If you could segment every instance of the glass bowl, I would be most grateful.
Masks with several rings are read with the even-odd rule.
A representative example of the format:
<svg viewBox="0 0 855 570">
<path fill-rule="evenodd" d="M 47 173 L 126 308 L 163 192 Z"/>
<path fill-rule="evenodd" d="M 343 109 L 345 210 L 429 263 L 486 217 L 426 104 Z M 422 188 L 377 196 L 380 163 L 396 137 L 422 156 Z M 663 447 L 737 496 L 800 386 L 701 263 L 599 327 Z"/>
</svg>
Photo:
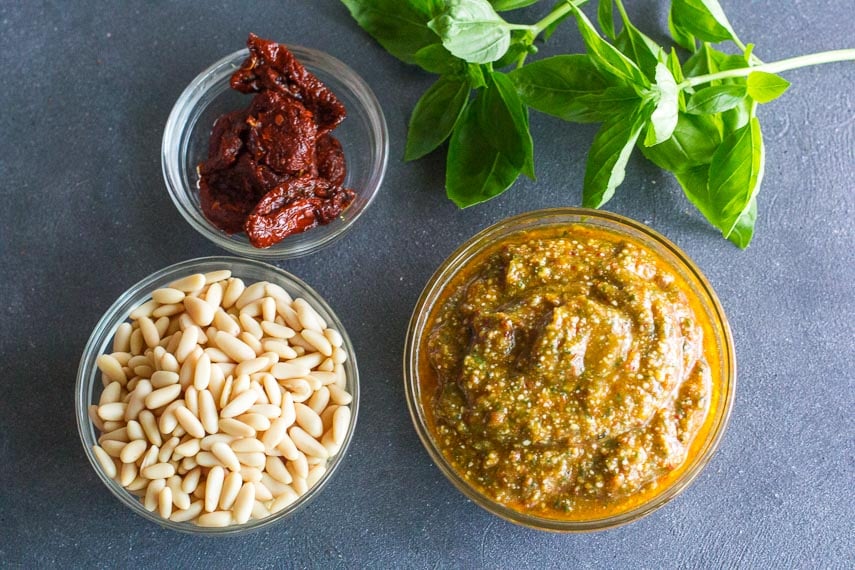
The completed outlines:
<svg viewBox="0 0 855 570">
<path fill-rule="evenodd" d="M 577 208 L 557 208 L 534 211 L 506 219 L 482 231 L 462 245 L 444 261 L 428 282 L 417 303 L 409 324 L 405 345 L 403 366 L 407 404 L 417 432 L 431 458 L 453 485 L 475 503 L 493 514 L 515 523 L 543 530 L 563 532 L 579 532 L 606 529 L 634 521 L 654 511 L 675 497 L 691 483 L 713 456 L 723 435 L 733 403 L 736 378 L 736 361 L 730 328 L 723 310 L 710 284 L 689 257 L 670 241 L 655 231 L 628 218 L 602 211 Z M 684 280 L 699 299 L 710 323 L 717 350 L 719 375 L 713 374 L 713 394 L 706 422 L 697 435 L 688 461 L 674 472 L 674 477 L 665 483 L 648 499 L 641 500 L 623 512 L 595 519 L 563 520 L 526 513 L 508 507 L 483 494 L 459 475 L 436 444 L 423 406 L 421 370 L 428 363 L 421 344 L 428 324 L 444 291 L 461 269 L 476 257 L 501 247 L 503 239 L 518 232 L 548 227 L 566 227 L 572 225 L 592 226 L 630 237 L 657 253 Z"/>
<path fill-rule="evenodd" d="M 389 146 L 386 122 L 378 101 L 369 87 L 353 70 L 334 57 L 313 49 L 291 45 L 287 46 L 303 65 L 329 87 L 346 107 L 347 117 L 332 133 L 341 143 L 347 163 L 347 174 L 344 186 L 354 189 L 356 196 L 353 202 L 338 219 L 300 234 L 293 235 L 266 249 L 254 248 L 243 233 L 228 235 L 208 221 L 200 208 L 198 164 L 207 158 L 209 138 L 214 123 L 221 114 L 248 107 L 252 96 L 232 90 L 229 85 L 229 78 L 248 56 L 248 49 L 243 49 L 221 59 L 197 76 L 178 98 L 170 114 L 164 131 L 161 154 L 163 175 L 169 194 L 178 210 L 192 227 L 220 247 L 240 256 L 269 260 L 293 258 L 309 254 L 340 239 L 372 202 L 382 184 L 388 160 Z"/>
<path fill-rule="evenodd" d="M 352 438 L 358 414 L 359 400 L 359 377 L 353 346 L 342 324 L 324 300 L 307 284 L 285 271 L 261 262 L 224 256 L 199 258 L 178 263 L 156 272 L 134 285 L 119 297 L 100 319 L 86 345 L 79 365 L 75 390 L 75 401 L 77 425 L 86 456 L 101 480 L 120 501 L 139 515 L 168 529 L 207 535 L 224 535 L 241 533 L 262 528 L 288 517 L 305 507 L 321 493 L 342 462 Z M 117 327 L 127 320 L 134 307 L 151 298 L 151 292 L 187 275 L 209 272 L 219 269 L 230 269 L 233 275 L 249 282 L 265 280 L 279 285 L 295 298 L 299 296 L 307 300 L 330 326 L 340 332 L 348 357 L 343 365 L 347 376 L 347 390 L 352 394 L 351 418 L 345 439 L 338 453 L 329 460 L 326 471 L 319 481 L 295 502 L 281 511 L 263 519 L 251 520 L 244 524 L 224 527 L 200 527 L 191 522 L 176 522 L 162 518 L 157 513 L 146 510 L 139 498 L 128 491 L 105 473 L 92 449 L 97 443 L 96 429 L 88 415 L 88 405 L 97 403 L 102 389 L 101 374 L 96 364 L 97 357 L 108 352 Z"/>
</svg>

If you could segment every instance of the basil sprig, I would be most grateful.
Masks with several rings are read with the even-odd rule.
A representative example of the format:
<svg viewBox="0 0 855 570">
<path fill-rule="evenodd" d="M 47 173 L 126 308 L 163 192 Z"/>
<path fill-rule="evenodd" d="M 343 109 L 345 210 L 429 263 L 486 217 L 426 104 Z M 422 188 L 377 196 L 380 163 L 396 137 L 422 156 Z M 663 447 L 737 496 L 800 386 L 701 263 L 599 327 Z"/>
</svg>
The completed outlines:
<svg viewBox="0 0 855 570">
<path fill-rule="evenodd" d="M 537 0 L 342 0 L 358 23 L 395 57 L 441 76 L 420 99 L 411 115 L 405 160 L 417 160 L 448 142 L 445 186 L 448 197 L 463 208 L 488 200 L 508 189 L 522 173 L 534 180 L 533 143 L 529 128 L 528 108 L 574 123 L 601 123 L 588 154 L 583 187 L 583 205 L 598 208 L 607 203 L 624 179 L 626 166 L 636 148 L 650 161 L 673 174 L 690 202 L 729 240 L 744 249 L 752 240 L 757 213 L 757 195 L 764 175 L 765 151 L 756 108 L 781 96 L 791 85 L 776 73 L 805 66 L 855 59 L 855 49 L 831 51 L 764 64 L 753 52 L 753 45 L 741 42 L 718 0 L 671 0 L 667 27 L 679 51 L 659 45 L 631 22 L 620 0 L 599 0 L 596 19 L 602 34 L 579 8 L 586 0 L 560 0 L 544 18 L 533 24 L 510 23 L 501 13 L 534 4 Z M 537 52 L 536 40 L 546 40 L 560 23 L 573 16 L 587 53 L 559 55 L 525 64 L 528 56 Z M 725 54 L 712 44 L 730 41 L 741 54 Z"/>
</svg>

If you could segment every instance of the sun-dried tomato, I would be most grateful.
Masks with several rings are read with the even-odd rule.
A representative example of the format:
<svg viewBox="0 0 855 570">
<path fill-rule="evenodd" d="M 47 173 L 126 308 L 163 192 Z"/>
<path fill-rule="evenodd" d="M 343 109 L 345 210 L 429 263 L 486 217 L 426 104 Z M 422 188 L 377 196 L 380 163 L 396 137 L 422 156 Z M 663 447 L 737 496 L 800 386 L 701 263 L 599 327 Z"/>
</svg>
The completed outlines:
<svg viewBox="0 0 855 570">
<path fill-rule="evenodd" d="M 344 107 L 324 85 L 301 65 L 285 47 L 251 35 L 248 42 L 251 54 L 245 63 L 231 78 L 233 88 L 246 92 L 257 92 L 248 109 L 224 114 L 215 122 L 210 139 L 208 159 L 200 165 L 200 201 L 203 212 L 212 223 L 229 234 L 245 231 L 254 247 L 267 247 L 290 235 L 330 222 L 340 216 L 356 196 L 352 190 L 342 187 L 346 176 L 346 162 L 340 142 L 328 133 L 345 117 Z"/>
<path fill-rule="evenodd" d="M 250 53 L 240 69 L 235 72 L 231 79 L 231 88 L 245 93 L 269 90 L 285 93 L 300 101 L 315 115 L 319 134 L 331 131 L 345 118 L 346 112 L 344 106 L 332 92 L 313 74 L 307 70 L 302 65 L 285 46 L 261 38 L 251 33 L 247 43 Z"/>
<path fill-rule="evenodd" d="M 326 180 L 335 185 L 339 185 L 343 184 L 346 176 L 346 163 L 340 142 L 329 133 L 318 138 L 315 150 L 315 161 L 317 168 L 318 176 Z"/>
<path fill-rule="evenodd" d="M 330 184 L 324 180 L 309 176 L 291 179 L 271 190 L 256 206 L 252 213 L 247 217 L 244 229 L 252 245 L 259 248 L 266 248 L 290 235 L 308 230 L 320 224 L 328 223 L 339 216 L 344 209 L 353 201 L 355 194 L 352 190 Z"/>
</svg>

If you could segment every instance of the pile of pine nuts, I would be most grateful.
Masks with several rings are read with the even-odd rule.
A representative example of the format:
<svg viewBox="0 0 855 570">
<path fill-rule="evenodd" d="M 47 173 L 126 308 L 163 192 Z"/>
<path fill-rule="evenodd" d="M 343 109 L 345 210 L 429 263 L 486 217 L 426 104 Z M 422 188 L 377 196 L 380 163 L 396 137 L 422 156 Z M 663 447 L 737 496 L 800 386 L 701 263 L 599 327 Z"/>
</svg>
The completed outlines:
<svg viewBox="0 0 855 570">
<path fill-rule="evenodd" d="M 330 327 L 306 300 L 293 298 L 280 286 L 262 281 L 248 285 L 223 270 L 184 277 L 152 293 L 150 300 L 137 307 L 115 332 L 111 354 L 102 354 L 97 360 L 104 386 L 98 405 L 89 406 L 89 416 L 101 435 L 93 451 L 105 474 L 139 497 L 146 509 L 175 522 L 191 521 L 200 526 L 222 527 L 267 517 L 291 505 L 322 478 L 331 457 L 338 453 L 351 426 L 351 396 L 346 390 L 347 379 L 343 365 L 348 356 L 339 333 Z"/>
</svg>

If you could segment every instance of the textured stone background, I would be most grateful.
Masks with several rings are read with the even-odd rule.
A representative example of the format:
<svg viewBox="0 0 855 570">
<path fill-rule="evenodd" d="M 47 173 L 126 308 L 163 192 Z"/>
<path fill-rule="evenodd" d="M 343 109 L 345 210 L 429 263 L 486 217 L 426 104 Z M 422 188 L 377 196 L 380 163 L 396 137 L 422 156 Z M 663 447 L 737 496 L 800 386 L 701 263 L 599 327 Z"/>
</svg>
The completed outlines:
<svg viewBox="0 0 855 570">
<path fill-rule="evenodd" d="M 718 236 L 686 202 L 673 179 L 637 157 L 631 161 L 627 179 L 608 209 L 648 223 L 683 247 L 709 277 L 730 317 L 740 368 L 735 408 L 723 445 L 707 469 L 684 494 L 654 514 L 630 526 L 597 534 L 560 536 L 517 527 L 489 515 L 457 493 L 433 465 L 415 435 L 404 403 L 401 370 L 402 343 L 410 310 L 431 273 L 459 243 L 496 220 L 531 209 L 579 203 L 585 155 L 595 129 L 532 116 L 539 182 L 520 181 L 512 191 L 486 205 L 460 212 L 442 196 L 443 158 L 438 154 L 412 164 L 401 163 L 409 111 L 432 78 L 393 59 L 363 33 L 337 1 L 181 2 L 7 1 L 0 3 L 0 134 L 0 252 L 2 378 L 0 391 L 0 561 L 28 566 L 459 567 L 851 567 L 855 558 L 853 535 L 855 464 L 855 324 L 855 242 L 855 64 L 828 66 L 788 73 L 795 86 L 780 100 L 760 110 L 769 153 L 756 240 L 742 253 Z M 363 401 L 357 433 L 343 467 L 319 500 L 293 518 L 252 536 L 214 540 L 167 532 L 131 513 L 105 490 L 85 460 L 74 425 L 72 393 L 79 355 L 99 316 L 123 290 L 149 273 L 179 260 L 221 253 L 186 224 L 169 201 L 161 176 L 159 153 L 162 130 L 172 104 L 190 80 L 210 63 L 241 46 L 248 32 L 321 49 L 348 63 L 372 86 L 384 107 L 391 134 L 392 158 L 381 194 L 346 240 L 310 258 L 278 264 L 306 280 L 328 299 L 355 341 L 363 379 Z M 765 60 L 854 45 L 853 0 L 722 0 L 737 30 Z M 627 2 L 640 27 L 661 39 L 667 2 Z M 547 54 L 582 49 L 575 29 L 565 25 L 543 51 Z M 513 18 L 533 22 L 549 7 L 543 2 Z"/>
</svg>

